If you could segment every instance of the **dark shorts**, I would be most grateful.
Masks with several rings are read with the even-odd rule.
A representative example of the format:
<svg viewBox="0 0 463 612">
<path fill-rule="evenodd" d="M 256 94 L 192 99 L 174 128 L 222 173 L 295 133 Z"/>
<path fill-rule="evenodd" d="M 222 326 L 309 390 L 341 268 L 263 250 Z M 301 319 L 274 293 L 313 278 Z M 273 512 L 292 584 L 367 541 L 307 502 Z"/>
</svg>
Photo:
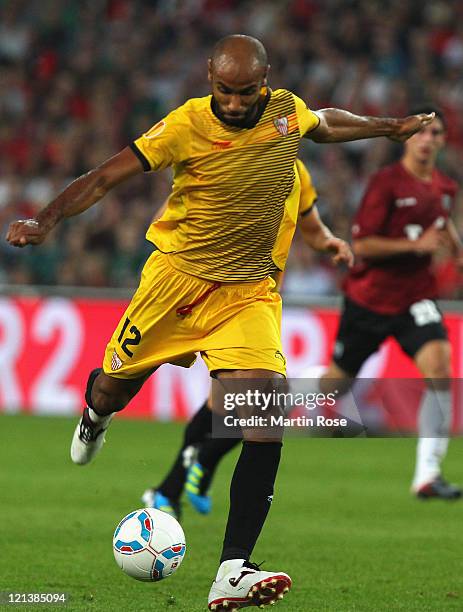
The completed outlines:
<svg viewBox="0 0 463 612">
<path fill-rule="evenodd" d="M 344 304 L 333 354 L 333 360 L 339 367 L 347 373 L 355 376 L 368 357 L 375 352 L 386 339 L 391 336 L 396 340 L 406 354 L 413 358 L 420 348 L 430 340 L 447 340 L 447 333 L 442 320 L 442 314 L 433 300 L 422 300 L 414 304 L 404 313 L 396 315 L 389 315 L 379 314 L 364 307 L 345 297 Z"/>
</svg>

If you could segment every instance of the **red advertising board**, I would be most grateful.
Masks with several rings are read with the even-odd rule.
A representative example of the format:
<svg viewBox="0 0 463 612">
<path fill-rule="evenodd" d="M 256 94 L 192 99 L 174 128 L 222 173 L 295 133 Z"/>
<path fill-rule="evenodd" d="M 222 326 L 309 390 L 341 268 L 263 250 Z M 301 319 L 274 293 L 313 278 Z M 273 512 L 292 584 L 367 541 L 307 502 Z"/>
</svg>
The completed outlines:
<svg viewBox="0 0 463 612">
<path fill-rule="evenodd" d="M 0 302 L 0 409 L 7 412 L 25 411 L 40 414 L 72 414 L 80 411 L 86 379 L 90 370 L 101 365 L 104 348 L 125 308 L 126 302 L 115 300 L 72 299 L 60 297 L 39 298 L 3 297 Z M 201 405 L 208 392 L 209 378 L 204 365 L 199 358 L 191 370 L 164 365 L 154 374 L 123 414 L 130 417 L 164 419 L 183 419 Z M 335 309 L 286 307 L 284 315 L 283 339 L 290 377 L 303 376 L 311 367 L 326 364 L 329 359 L 336 331 L 338 314 Z M 413 364 L 393 341 L 388 341 L 379 352 L 370 358 L 359 375 L 372 379 L 385 378 L 415 379 L 420 377 Z M 412 427 L 419 398 L 412 385 L 408 393 L 385 388 L 382 392 L 394 395 L 394 414 L 382 414 L 383 425 L 395 428 Z M 463 379 L 463 315 L 447 313 L 445 318 L 453 351 L 453 374 L 456 379 Z M 463 431 L 462 397 L 460 388 L 455 384 L 454 403 L 454 429 Z M 370 398 L 371 409 L 378 409 L 374 399 Z"/>
</svg>

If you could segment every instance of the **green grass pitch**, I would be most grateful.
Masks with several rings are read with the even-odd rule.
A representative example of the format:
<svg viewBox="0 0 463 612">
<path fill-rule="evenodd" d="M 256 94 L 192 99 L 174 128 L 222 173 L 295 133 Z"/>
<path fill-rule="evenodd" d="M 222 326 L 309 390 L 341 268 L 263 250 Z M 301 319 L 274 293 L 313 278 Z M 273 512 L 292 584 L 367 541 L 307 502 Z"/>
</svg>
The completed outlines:
<svg viewBox="0 0 463 612">
<path fill-rule="evenodd" d="M 209 517 L 199 516 L 185 504 L 183 524 L 187 540 L 187 555 L 177 574 L 161 583 L 140 583 L 124 575 L 114 562 L 111 543 L 114 527 L 125 514 L 141 505 L 139 496 L 146 486 L 155 484 L 170 464 L 182 430 L 180 424 L 117 420 L 112 424 L 104 450 L 92 466 L 73 466 L 68 455 L 75 419 L 0 415 L 0 591 L 31 592 L 66 592 L 72 598 L 64 610 L 101 611 L 152 611 L 193 612 L 205 610 L 209 586 L 216 570 L 228 503 L 228 485 L 237 452 L 222 461 L 213 489 L 214 509 Z M 408 490 L 414 455 L 414 439 L 297 439 L 286 439 L 273 507 L 252 559 L 257 562 L 265 561 L 266 568 L 288 572 L 293 578 L 293 590 L 275 610 L 308 612 L 463 610 L 463 503 L 420 502 L 410 497 Z M 463 477 L 463 442 L 454 439 L 446 464 L 446 474 L 457 479 Z M 30 610 L 57 610 L 57 606 L 16 606 Z"/>
</svg>

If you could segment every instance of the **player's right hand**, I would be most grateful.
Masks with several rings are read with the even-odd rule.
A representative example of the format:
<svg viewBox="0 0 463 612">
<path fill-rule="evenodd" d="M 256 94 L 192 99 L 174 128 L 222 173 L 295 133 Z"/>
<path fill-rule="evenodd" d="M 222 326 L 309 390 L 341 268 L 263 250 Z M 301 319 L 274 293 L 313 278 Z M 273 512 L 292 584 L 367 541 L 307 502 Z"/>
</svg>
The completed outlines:
<svg viewBox="0 0 463 612">
<path fill-rule="evenodd" d="M 6 235 L 6 240 L 13 246 L 19 247 L 21 248 L 29 244 L 33 245 L 37 245 L 43 242 L 48 232 L 39 223 L 36 219 L 29 219 L 25 220 L 19 220 L 10 224 L 9 228 Z"/>
<path fill-rule="evenodd" d="M 435 227 L 436 226 L 431 226 L 425 231 L 423 233 L 414 243 L 416 253 L 422 255 L 434 254 L 440 247 L 444 245 L 445 241 L 445 237 L 442 230 Z"/>
<path fill-rule="evenodd" d="M 413 135 L 432 122 L 435 117 L 435 113 L 433 112 L 429 114 L 423 113 L 415 115 L 411 115 L 399 120 L 393 133 L 388 136 L 391 140 L 398 142 L 404 142 Z"/>
</svg>

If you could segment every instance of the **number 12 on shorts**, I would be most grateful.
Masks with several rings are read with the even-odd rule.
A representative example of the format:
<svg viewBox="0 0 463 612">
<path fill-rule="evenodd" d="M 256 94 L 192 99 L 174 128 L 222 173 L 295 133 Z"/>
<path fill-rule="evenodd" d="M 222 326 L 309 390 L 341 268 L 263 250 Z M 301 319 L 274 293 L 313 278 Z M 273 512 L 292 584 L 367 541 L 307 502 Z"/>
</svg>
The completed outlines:
<svg viewBox="0 0 463 612">
<path fill-rule="evenodd" d="M 141 339 L 141 333 L 135 325 L 131 325 L 129 329 L 128 328 L 131 321 L 127 316 L 124 323 L 118 338 L 118 342 L 125 354 L 129 357 L 133 357 L 133 351 L 128 348 L 130 346 L 136 346 L 140 343 Z"/>
</svg>

